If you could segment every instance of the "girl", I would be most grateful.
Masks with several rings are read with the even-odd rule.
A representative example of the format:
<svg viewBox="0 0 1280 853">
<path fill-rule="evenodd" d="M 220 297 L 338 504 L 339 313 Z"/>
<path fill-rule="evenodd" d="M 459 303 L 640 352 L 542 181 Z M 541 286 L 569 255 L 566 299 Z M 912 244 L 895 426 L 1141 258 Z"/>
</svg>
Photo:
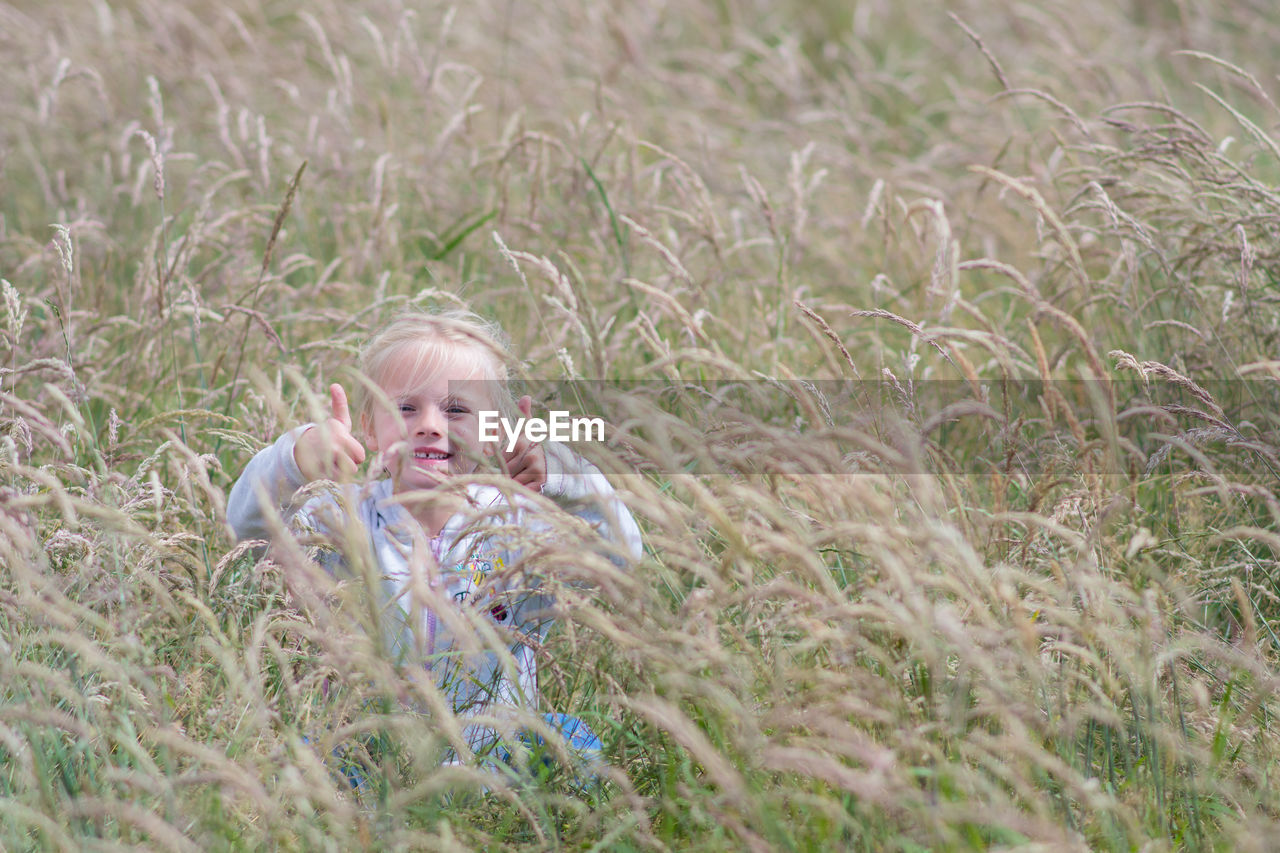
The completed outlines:
<svg viewBox="0 0 1280 853">
<path fill-rule="evenodd" d="M 479 412 L 486 409 L 509 414 L 515 408 L 506 385 L 508 357 L 497 329 L 470 312 L 407 315 L 393 322 L 369 341 L 360 358 L 360 373 L 371 384 L 357 398 L 359 441 L 342 385 L 331 385 L 331 415 L 324 423 L 304 425 L 286 433 L 252 459 L 230 493 L 227 514 L 239 540 L 268 538 L 268 520 L 277 513 L 344 546 L 321 560 L 331 572 L 339 570 L 354 547 L 362 548 L 376 567 L 386 650 L 398 664 L 428 669 L 456 715 L 470 715 L 503 707 L 536 705 L 536 658 L 529 642 L 542 640 L 550 624 L 551 604 L 537 577 L 516 577 L 510 568 L 519 563 L 514 533 L 546 532 L 551 525 L 528 506 L 513 506 L 497 487 L 467 481 L 462 489 L 453 479 L 476 472 L 481 462 L 502 452 L 500 447 L 479 440 Z M 520 442 L 502 458 L 502 467 L 514 481 L 571 506 L 572 513 L 592 524 L 608 541 L 600 545 L 618 562 L 640 557 L 642 543 L 636 523 L 599 470 L 560 445 Z M 348 481 L 366 456 L 366 447 L 377 456 L 373 468 L 387 475 L 367 485 L 350 484 L 340 487 L 346 511 L 332 494 L 309 499 L 297 512 L 289 512 L 293 494 L 313 480 L 328 477 Z M 488 746 L 493 730 L 474 725 L 463 732 L 473 751 Z M 516 405 L 526 417 L 531 413 L 527 396 Z"/>
</svg>

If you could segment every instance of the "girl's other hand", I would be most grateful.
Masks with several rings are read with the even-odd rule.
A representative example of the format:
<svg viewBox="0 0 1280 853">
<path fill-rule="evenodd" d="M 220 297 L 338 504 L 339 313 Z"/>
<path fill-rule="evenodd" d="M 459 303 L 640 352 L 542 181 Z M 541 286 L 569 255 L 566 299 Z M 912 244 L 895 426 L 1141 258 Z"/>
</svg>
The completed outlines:
<svg viewBox="0 0 1280 853">
<path fill-rule="evenodd" d="M 367 456 L 365 449 L 352 433 L 352 423 L 345 389 L 337 383 L 330 386 L 331 402 L 331 416 L 322 423 L 305 430 L 297 440 L 294 450 L 294 459 L 303 475 L 309 481 L 324 478 L 339 480 L 350 479 Z"/>
<path fill-rule="evenodd" d="M 512 451 L 503 453 L 504 468 L 508 475 L 521 484 L 538 492 L 547 481 L 547 466 L 545 454 L 539 443 L 529 441 L 522 433 Z M 525 418 L 531 417 L 532 407 L 532 398 L 527 395 L 520 398 L 517 405 Z"/>
</svg>

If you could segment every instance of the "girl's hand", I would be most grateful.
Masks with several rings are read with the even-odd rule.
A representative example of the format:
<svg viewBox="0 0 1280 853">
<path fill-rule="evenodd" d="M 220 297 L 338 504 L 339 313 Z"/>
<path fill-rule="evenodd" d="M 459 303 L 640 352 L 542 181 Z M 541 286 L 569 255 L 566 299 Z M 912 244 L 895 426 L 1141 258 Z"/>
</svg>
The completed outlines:
<svg viewBox="0 0 1280 853">
<path fill-rule="evenodd" d="M 503 453 L 503 467 L 507 474 L 521 484 L 538 492 L 547 481 L 547 466 L 545 453 L 539 444 L 528 440 L 522 433 L 512 451 Z M 531 416 L 532 406 L 531 396 L 525 395 L 518 402 L 519 409 L 526 419 Z"/>
<path fill-rule="evenodd" d="M 331 401 L 331 416 L 322 423 L 307 429 L 298 438 L 294 448 L 294 459 L 304 477 L 309 481 L 324 478 L 339 480 L 350 479 L 367 456 L 365 449 L 352 433 L 352 424 L 345 390 L 341 385 L 333 383 L 330 387 Z"/>
</svg>

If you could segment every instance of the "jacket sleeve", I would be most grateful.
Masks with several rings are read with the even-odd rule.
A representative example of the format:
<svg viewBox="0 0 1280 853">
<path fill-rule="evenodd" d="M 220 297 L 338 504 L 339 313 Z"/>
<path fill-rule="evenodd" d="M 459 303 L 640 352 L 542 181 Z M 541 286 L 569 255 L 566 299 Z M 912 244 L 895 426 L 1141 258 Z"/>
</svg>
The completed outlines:
<svg viewBox="0 0 1280 853">
<path fill-rule="evenodd" d="M 576 454 L 565 445 L 546 441 L 542 446 L 547 460 L 547 481 L 542 490 L 544 494 L 563 506 L 568 511 L 592 525 L 606 538 L 634 560 L 642 557 L 643 547 L 640 530 L 634 518 L 603 473 L 593 464 Z"/>
<path fill-rule="evenodd" d="M 298 436 L 311 425 L 307 424 L 285 433 L 271 445 L 258 452 L 250 461 L 228 495 L 227 512 L 228 519 L 238 541 L 268 538 L 267 513 L 277 513 L 287 518 L 292 515 L 291 506 L 293 495 L 307 483 L 294 458 L 294 449 Z"/>
</svg>

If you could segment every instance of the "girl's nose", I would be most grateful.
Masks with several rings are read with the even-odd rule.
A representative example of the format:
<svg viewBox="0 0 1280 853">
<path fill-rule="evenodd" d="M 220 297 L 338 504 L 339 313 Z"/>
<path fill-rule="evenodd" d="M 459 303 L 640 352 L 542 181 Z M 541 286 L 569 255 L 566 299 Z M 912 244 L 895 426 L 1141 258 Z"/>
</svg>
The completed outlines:
<svg viewBox="0 0 1280 853">
<path fill-rule="evenodd" d="M 444 434 L 443 425 L 444 421 L 443 414 L 434 407 L 424 407 L 418 414 L 413 423 L 413 434 L 433 438 L 438 437 Z"/>
</svg>

